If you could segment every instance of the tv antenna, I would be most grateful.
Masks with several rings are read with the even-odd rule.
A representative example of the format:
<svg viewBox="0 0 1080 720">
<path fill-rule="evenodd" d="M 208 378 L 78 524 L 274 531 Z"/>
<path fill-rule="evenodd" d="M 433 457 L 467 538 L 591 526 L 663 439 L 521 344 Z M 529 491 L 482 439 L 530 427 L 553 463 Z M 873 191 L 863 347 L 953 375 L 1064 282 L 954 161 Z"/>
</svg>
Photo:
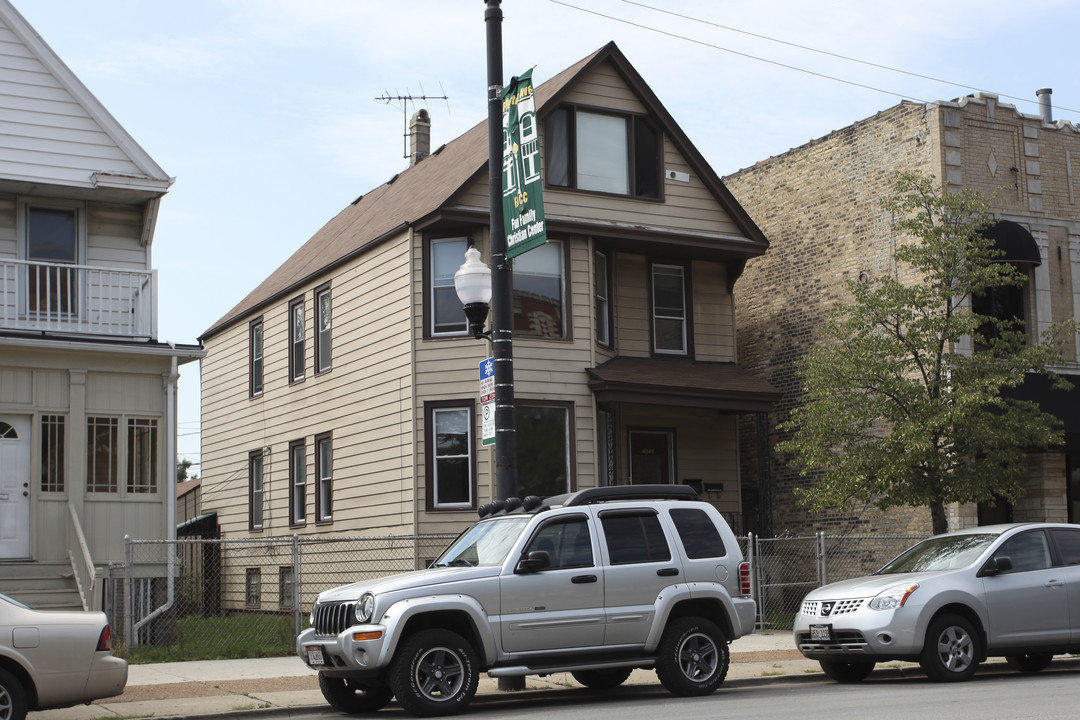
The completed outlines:
<svg viewBox="0 0 1080 720">
<path fill-rule="evenodd" d="M 450 112 L 448 98 L 445 94 L 440 96 L 429 96 L 425 94 L 421 84 L 420 95 L 413 95 L 407 91 L 403 94 L 392 94 L 388 91 L 384 91 L 383 95 L 374 98 L 388 105 L 395 101 L 401 104 L 403 123 L 403 157 L 408 158 L 410 154 L 409 147 L 409 140 L 410 136 L 408 110 L 410 101 L 414 103 L 418 101 L 426 102 L 430 100 L 445 100 L 449 116 Z M 443 89 L 440 81 L 440 91 Z"/>
</svg>

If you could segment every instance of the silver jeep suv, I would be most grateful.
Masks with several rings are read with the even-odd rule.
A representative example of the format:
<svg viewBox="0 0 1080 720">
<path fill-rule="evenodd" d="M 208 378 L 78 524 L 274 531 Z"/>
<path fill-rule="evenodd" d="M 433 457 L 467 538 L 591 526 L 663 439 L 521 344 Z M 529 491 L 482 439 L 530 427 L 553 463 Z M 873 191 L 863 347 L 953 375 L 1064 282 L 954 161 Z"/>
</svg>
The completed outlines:
<svg viewBox="0 0 1080 720">
<path fill-rule="evenodd" d="M 673 694 L 689 696 L 712 694 L 728 673 L 729 642 L 752 631 L 756 611 L 750 592 L 750 571 L 732 531 L 718 511 L 685 486 L 639 485 L 587 489 L 550 498 L 513 498 L 480 508 L 481 519 L 458 537 L 428 569 L 347 585 L 320 593 L 311 612 L 311 626 L 297 637 L 297 653 L 319 673 L 320 689 L 331 706 L 346 713 L 376 712 L 396 697 L 405 710 L 420 716 L 448 715 L 464 709 L 475 694 L 480 670 L 496 678 L 569 672 L 584 686 L 608 690 L 622 684 L 634 668 L 655 668 L 661 683 Z"/>
</svg>

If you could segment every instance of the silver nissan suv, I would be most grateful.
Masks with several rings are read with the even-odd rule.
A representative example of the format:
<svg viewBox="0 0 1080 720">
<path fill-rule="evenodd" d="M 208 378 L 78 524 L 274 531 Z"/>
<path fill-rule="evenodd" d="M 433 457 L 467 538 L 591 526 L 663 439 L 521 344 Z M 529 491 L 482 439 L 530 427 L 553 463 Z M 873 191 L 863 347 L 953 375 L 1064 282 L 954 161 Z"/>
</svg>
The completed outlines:
<svg viewBox="0 0 1080 720">
<path fill-rule="evenodd" d="M 496 678 L 568 672 L 586 687 L 609 689 L 624 683 L 634 668 L 655 668 L 661 684 L 678 696 L 711 694 L 724 681 L 729 661 L 728 643 L 752 631 L 756 613 L 750 587 L 750 571 L 734 535 L 720 513 L 687 486 L 640 485 L 593 488 L 550 498 L 514 498 L 480 507 L 480 520 L 460 535 L 428 569 L 343 586 L 320 593 L 311 612 L 311 626 L 297 637 L 297 654 L 319 672 L 320 689 L 331 707 L 349 713 L 376 712 L 395 698 L 406 711 L 421 716 L 449 715 L 465 708 L 476 693 L 479 671 Z"/>
</svg>

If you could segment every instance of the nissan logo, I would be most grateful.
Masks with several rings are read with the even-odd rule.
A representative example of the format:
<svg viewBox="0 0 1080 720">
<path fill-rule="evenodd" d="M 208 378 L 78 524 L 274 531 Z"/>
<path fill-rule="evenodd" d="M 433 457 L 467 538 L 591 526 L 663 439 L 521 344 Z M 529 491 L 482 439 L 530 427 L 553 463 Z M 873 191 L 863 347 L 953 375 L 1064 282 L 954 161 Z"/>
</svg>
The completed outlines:
<svg viewBox="0 0 1080 720">
<path fill-rule="evenodd" d="M 829 616 L 833 608 L 834 604 L 833 602 L 823 602 L 821 605 L 821 616 L 824 617 Z"/>
</svg>

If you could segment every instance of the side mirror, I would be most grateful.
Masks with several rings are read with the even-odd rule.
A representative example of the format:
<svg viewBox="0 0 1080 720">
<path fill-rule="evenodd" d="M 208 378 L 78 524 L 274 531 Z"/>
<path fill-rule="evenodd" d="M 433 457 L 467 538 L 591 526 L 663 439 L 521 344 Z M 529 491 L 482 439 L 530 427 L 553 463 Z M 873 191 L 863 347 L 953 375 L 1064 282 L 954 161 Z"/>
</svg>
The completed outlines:
<svg viewBox="0 0 1080 720">
<path fill-rule="evenodd" d="M 1011 557 L 1007 556 L 991 557 L 984 565 L 978 576 L 994 576 L 1004 572 L 1010 571 L 1013 567 Z"/>
<path fill-rule="evenodd" d="M 538 571 L 551 566 L 551 560 L 549 552 L 545 550 L 534 550 L 529 552 L 526 556 L 522 557 L 516 568 L 516 572 L 521 573 L 529 573 Z"/>
</svg>

